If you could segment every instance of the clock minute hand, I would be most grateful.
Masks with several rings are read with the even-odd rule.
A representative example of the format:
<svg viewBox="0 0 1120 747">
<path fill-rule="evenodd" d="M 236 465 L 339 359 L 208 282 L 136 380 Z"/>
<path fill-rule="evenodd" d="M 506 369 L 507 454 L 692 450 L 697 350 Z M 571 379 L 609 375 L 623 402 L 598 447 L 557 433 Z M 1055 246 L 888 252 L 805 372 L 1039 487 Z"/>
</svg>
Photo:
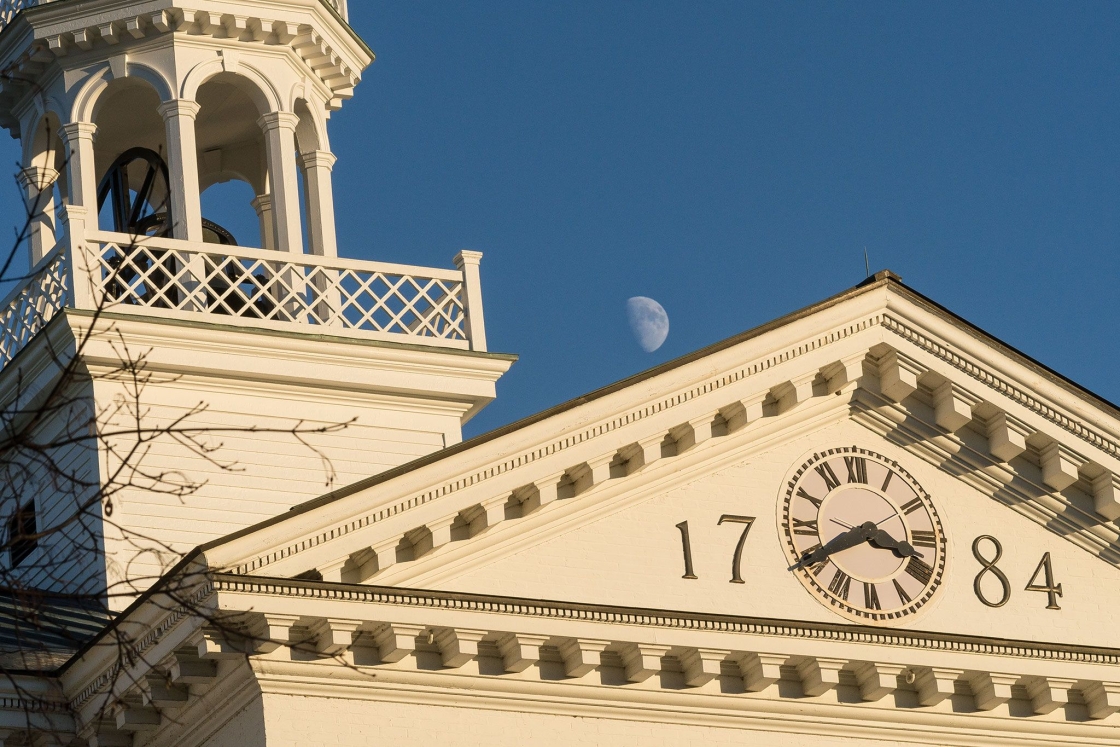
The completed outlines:
<svg viewBox="0 0 1120 747">
<path fill-rule="evenodd" d="M 854 527 L 834 538 L 823 546 L 819 547 L 803 556 L 790 570 L 813 565 L 827 559 L 830 555 L 859 545 L 870 540 L 877 530 L 873 522 L 865 522 L 864 524 Z"/>
</svg>

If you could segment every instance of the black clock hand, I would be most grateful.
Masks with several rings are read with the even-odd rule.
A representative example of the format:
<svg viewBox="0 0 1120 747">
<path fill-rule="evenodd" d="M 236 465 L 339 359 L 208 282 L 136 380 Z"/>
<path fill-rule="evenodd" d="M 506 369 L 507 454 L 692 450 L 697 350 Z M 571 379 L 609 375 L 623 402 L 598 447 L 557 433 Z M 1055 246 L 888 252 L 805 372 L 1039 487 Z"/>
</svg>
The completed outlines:
<svg viewBox="0 0 1120 747">
<path fill-rule="evenodd" d="M 892 550 L 900 557 L 909 557 L 913 556 L 924 557 L 909 542 L 897 540 L 884 530 L 877 529 L 868 540 L 873 546 L 883 549 L 888 549 Z"/>
<path fill-rule="evenodd" d="M 796 565 L 791 566 L 791 570 L 817 564 L 826 559 L 832 554 L 857 546 L 869 540 L 876 531 L 875 524 L 869 521 L 863 524 L 852 528 L 834 538 L 823 546 L 803 555 Z"/>
</svg>

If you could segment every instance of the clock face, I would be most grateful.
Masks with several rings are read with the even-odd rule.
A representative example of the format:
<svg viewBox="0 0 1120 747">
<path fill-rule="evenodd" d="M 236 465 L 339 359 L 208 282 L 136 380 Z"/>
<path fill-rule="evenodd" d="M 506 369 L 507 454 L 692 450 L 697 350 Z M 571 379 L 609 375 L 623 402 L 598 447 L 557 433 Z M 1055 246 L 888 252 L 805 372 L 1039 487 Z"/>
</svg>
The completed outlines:
<svg viewBox="0 0 1120 747">
<path fill-rule="evenodd" d="M 928 494 L 907 471 L 895 461 L 871 451 L 853 446 L 818 452 L 795 472 L 779 505 L 779 522 L 791 570 L 811 593 L 836 612 L 849 619 L 871 624 L 887 624 L 918 612 L 936 593 L 945 572 L 946 541 L 941 521 Z"/>
</svg>

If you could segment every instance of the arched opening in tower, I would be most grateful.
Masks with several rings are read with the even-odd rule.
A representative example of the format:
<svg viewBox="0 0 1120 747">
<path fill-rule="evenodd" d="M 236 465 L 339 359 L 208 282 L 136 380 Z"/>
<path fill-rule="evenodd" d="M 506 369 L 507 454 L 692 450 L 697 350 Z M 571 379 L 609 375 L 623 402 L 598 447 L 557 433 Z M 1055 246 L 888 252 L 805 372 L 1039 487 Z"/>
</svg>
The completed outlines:
<svg viewBox="0 0 1120 747">
<path fill-rule="evenodd" d="M 211 217 L 206 208 L 214 209 L 212 219 L 233 231 L 238 244 L 263 248 L 274 248 L 264 133 L 257 121 L 265 112 L 253 96 L 261 96 L 251 81 L 232 73 L 221 73 L 206 81 L 199 89 L 196 98 L 200 107 L 196 122 L 200 186 L 203 196 L 204 215 Z M 204 234 L 210 230 L 204 222 Z"/>
<path fill-rule="evenodd" d="M 98 178 L 98 225 L 103 230 L 136 235 L 166 235 L 174 221 L 181 218 L 171 215 L 170 186 L 166 161 L 168 153 L 164 121 L 159 111 L 160 95 L 148 82 L 134 76 L 113 80 L 98 99 L 93 120 L 97 128 L 94 143 L 95 165 Z"/>
</svg>

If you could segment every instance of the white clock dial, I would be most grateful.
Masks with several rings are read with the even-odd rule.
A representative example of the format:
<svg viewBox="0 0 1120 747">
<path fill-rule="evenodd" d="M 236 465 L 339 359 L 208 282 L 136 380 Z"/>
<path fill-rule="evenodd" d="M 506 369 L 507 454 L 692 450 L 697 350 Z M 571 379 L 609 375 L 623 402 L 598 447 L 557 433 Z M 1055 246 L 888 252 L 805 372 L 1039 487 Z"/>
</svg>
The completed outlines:
<svg viewBox="0 0 1120 747">
<path fill-rule="evenodd" d="M 931 498 L 915 479 L 897 462 L 872 451 L 855 447 L 842 447 L 817 453 L 800 467 L 790 480 L 779 504 L 779 521 L 791 570 L 811 593 L 841 616 L 861 622 L 884 625 L 914 613 L 930 601 L 941 584 L 945 568 L 945 533 Z"/>
</svg>

